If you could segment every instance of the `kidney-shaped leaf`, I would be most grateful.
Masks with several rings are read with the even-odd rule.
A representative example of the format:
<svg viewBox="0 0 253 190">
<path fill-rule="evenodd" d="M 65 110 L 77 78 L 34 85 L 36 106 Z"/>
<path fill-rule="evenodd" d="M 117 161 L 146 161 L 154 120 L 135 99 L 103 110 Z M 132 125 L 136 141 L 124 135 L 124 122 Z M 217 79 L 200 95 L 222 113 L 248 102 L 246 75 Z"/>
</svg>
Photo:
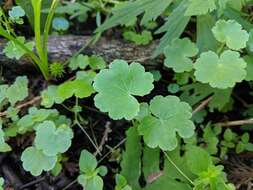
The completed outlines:
<svg viewBox="0 0 253 190">
<path fill-rule="evenodd" d="M 246 47 L 246 44 L 249 38 L 249 35 L 247 31 L 243 30 L 241 25 L 234 20 L 230 20 L 226 21 L 224 20 L 221 20 L 217 21 L 215 26 L 213 27 L 212 31 L 215 37 L 219 42 L 224 43 L 231 49 L 235 50 L 239 50 Z"/>
<path fill-rule="evenodd" d="M 35 176 L 39 176 L 42 172 L 43 171 L 49 171 L 54 168 L 55 165 L 57 160 L 57 156 L 49 156 L 45 155 L 42 151 L 37 149 L 34 147 L 27 147 L 22 154 L 21 159 L 23 163 L 23 166 L 25 170 L 30 172 L 31 174 Z"/>
<path fill-rule="evenodd" d="M 194 74 L 195 75 L 197 80 L 204 83 L 209 83 L 211 87 L 215 88 L 219 88 L 223 89 L 227 88 L 232 87 L 237 83 L 235 82 L 241 82 L 246 76 L 246 70 L 245 70 L 247 65 L 245 61 L 241 58 L 240 57 L 240 53 L 229 50 L 227 50 L 222 53 L 220 57 L 215 53 L 211 51 L 206 52 L 201 54 L 200 56 L 194 65 L 194 66 L 196 70 Z"/>
<path fill-rule="evenodd" d="M 195 44 L 191 42 L 188 38 L 183 38 L 185 39 L 174 39 L 170 45 L 166 47 L 164 53 L 166 57 L 165 62 L 165 66 L 166 66 L 173 69 L 175 72 L 180 73 L 187 71 L 191 71 L 193 67 L 193 64 L 191 59 L 189 58 L 195 56 L 198 52 L 198 50 Z"/>
<path fill-rule="evenodd" d="M 177 146 L 177 134 L 183 138 L 187 138 L 191 137 L 194 133 L 195 127 L 193 123 L 190 119 L 192 115 L 191 108 L 188 104 L 184 102 L 180 102 L 180 99 L 175 96 L 167 96 L 165 97 L 161 96 L 157 96 L 151 100 L 150 105 L 150 110 L 153 115 L 148 116 L 143 119 L 138 127 L 139 134 L 143 135 L 144 141 L 149 147 L 154 148 L 159 147 L 163 150 L 174 150 Z"/>
<path fill-rule="evenodd" d="M 44 122 L 38 125 L 36 129 L 36 132 L 35 145 L 37 149 L 42 150 L 45 155 L 50 156 L 54 156 L 58 154 L 59 153 L 64 153 L 71 145 L 71 141 L 73 137 L 73 133 L 70 127 L 67 126 L 63 124 L 57 128 L 56 127 L 53 121 L 44 121 Z"/>
<path fill-rule="evenodd" d="M 105 112 L 109 112 L 109 116 L 113 119 L 120 119 L 124 118 L 130 120 L 134 118 L 138 114 L 140 105 L 134 96 L 143 96 L 149 93 L 153 88 L 153 76 L 151 73 L 145 72 L 144 67 L 137 63 L 133 63 L 128 66 L 128 63 L 122 60 L 116 60 L 110 64 L 109 69 L 101 70 L 99 74 L 95 77 L 94 88 L 98 93 L 95 97 L 95 104 L 101 111 Z"/>
</svg>

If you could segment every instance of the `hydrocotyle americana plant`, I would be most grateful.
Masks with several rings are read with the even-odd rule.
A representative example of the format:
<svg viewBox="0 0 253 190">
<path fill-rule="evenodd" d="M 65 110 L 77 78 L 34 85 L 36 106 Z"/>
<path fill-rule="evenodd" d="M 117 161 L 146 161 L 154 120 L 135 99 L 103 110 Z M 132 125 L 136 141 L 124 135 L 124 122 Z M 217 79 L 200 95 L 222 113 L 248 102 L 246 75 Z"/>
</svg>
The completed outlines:
<svg viewBox="0 0 253 190">
<path fill-rule="evenodd" d="M 25 45 L 23 41 L 20 40 L 20 37 L 16 36 L 15 32 L 14 32 L 9 23 L 8 19 L 3 10 L 1 10 L 1 14 L 0 21 L 1 22 L 0 29 L 0 35 L 9 40 L 16 46 L 17 46 L 24 51 L 23 52 L 29 56 L 41 71 L 45 79 L 48 79 L 50 75 L 49 69 L 48 54 L 47 44 L 48 40 L 49 33 L 53 17 L 55 10 L 59 1 L 60 0 L 53 0 L 46 20 L 45 25 L 43 28 L 43 32 L 42 34 L 41 20 L 42 4 L 42 0 L 31 0 L 32 8 L 33 6 L 34 20 L 34 25 L 35 41 L 36 53 L 35 53 L 29 48 Z"/>
</svg>

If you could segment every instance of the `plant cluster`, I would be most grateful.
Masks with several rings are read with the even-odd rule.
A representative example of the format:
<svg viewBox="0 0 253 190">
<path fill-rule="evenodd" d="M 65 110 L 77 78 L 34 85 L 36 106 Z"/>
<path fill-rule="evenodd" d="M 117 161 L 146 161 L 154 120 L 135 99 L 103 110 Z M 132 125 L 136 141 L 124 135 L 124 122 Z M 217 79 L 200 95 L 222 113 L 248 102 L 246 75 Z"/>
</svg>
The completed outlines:
<svg viewBox="0 0 253 190">
<path fill-rule="evenodd" d="M 66 160 L 66 153 L 71 146 L 75 129 L 83 131 L 86 138 L 90 140 L 97 153 L 92 154 L 84 147 L 80 153 L 78 182 L 85 190 L 102 190 L 104 185 L 103 178 L 108 172 L 106 167 L 101 165 L 102 158 L 98 161 L 96 155 L 100 150 L 85 130 L 86 118 L 80 113 L 87 108 L 82 99 L 93 100 L 97 111 L 108 115 L 111 120 L 127 120 L 131 126 L 126 133 L 125 146 L 120 163 L 121 169 L 115 173 L 115 190 L 155 190 L 160 189 L 193 190 L 235 190 L 235 186 L 229 182 L 221 162 L 228 157 L 230 151 L 237 153 L 253 150 L 253 145 L 250 139 L 250 132 L 246 132 L 253 126 L 243 126 L 240 134 L 231 129 L 224 129 L 225 122 L 215 123 L 207 116 L 211 113 L 222 114 L 235 109 L 233 94 L 236 84 L 245 84 L 252 88 L 253 72 L 253 26 L 250 22 L 253 16 L 246 9 L 252 0 L 158 0 L 144 0 L 126 1 L 108 0 L 67 2 L 58 6 L 59 0 L 48 1 L 34 0 L 27 2 L 20 0 L 7 13 L 2 8 L 0 15 L 0 35 L 9 40 L 3 51 L 8 58 L 19 59 L 24 56 L 31 58 L 47 80 L 60 78 L 68 72 L 74 73 L 74 77 L 59 84 L 50 83 L 33 101 L 41 101 L 39 106 L 31 106 L 27 112 L 22 111 L 29 97 L 29 79 L 25 76 L 20 76 L 11 84 L 0 84 L 0 152 L 8 152 L 13 149 L 8 143 L 9 139 L 21 135 L 34 134 L 33 143 L 23 150 L 20 156 L 24 170 L 36 177 L 47 171 L 56 176 L 60 173 Z M 102 57 L 95 55 L 90 56 L 78 53 L 64 63 L 49 62 L 47 44 L 50 28 L 60 33 L 69 29 L 73 18 L 83 23 L 91 13 L 94 18 L 94 12 L 97 23 L 94 40 L 99 38 L 103 32 L 117 26 L 121 27 L 122 38 L 138 45 L 148 45 L 158 36 L 162 36 L 152 57 L 164 55 L 163 71 L 172 75 L 171 80 L 167 80 L 159 70 L 149 70 L 140 63 L 134 61 L 130 63 L 124 60 L 117 59 L 108 64 Z M 35 31 L 35 40 L 29 42 L 22 36 L 17 36 L 12 26 L 23 24 L 25 14 L 28 18 Z M 157 84 L 165 81 L 167 92 L 160 94 L 155 90 Z M 71 113 L 66 117 L 56 105 L 61 105 Z M 242 113 L 246 117 L 252 117 L 253 114 L 250 107 Z M 189 23 L 196 25 L 196 31 L 186 32 Z M 159 25 L 158 18 L 164 19 L 164 25 Z M 107 15 L 106 19 L 102 23 L 102 15 Z M 0 189 L 4 182 L 0 177 Z M 28 11 L 29 5 L 33 12 Z"/>
</svg>

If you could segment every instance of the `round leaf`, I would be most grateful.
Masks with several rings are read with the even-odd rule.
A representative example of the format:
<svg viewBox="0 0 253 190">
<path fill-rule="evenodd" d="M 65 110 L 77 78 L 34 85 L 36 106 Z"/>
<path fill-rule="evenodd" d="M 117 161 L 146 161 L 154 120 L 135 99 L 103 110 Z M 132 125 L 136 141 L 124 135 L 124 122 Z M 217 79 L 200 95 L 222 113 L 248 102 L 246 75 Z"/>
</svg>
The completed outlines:
<svg viewBox="0 0 253 190">
<path fill-rule="evenodd" d="M 42 151 L 37 149 L 34 147 L 29 147 L 25 149 L 25 150 L 22 154 L 21 159 L 23 163 L 23 168 L 27 171 L 29 171 L 32 175 L 37 176 L 39 176 L 42 172 L 43 171 L 49 171 L 54 168 L 55 165 L 57 161 L 57 156 L 49 156 L 45 155 Z"/>
<path fill-rule="evenodd" d="M 242 31 L 242 26 L 234 20 L 227 20 L 229 21 L 222 20 L 218 20 L 212 30 L 213 33 L 215 37 L 219 42 L 224 43 L 231 49 L 235 50 L 239 50 L 246 47 L 246 44 L 249 38 L 249 35 L 247 31 L 243 30 Z"/>
<path fill-rule="evenodd" d="M 105 112 L 109 112 L 109 116 L 113 119 L 120 119 L 124 118 L 130 120 L 134 118 L 138 114 L 140 105 L 134 96 L 143 96 L 149 93 L 153 88 L 153 74 L 145 72 L 144 67 L 137 63 L 133 63 L 129 65 L 125 61 L 121 60 L 116 60 L 110 64 L 109 69 L 104 69 L 95 77 L 94 88 L 98 93 L 95 97 L 95 104 L 101 111 Z"/>
<path fill-rule="evenodd" d="M 69 28 L 69 24 L 68 20 L 67 20 L 63 17 L 56 17 L 55 19 L 54 17 L 52 24 L 54 29 L 58 31 L 65 31 Z"/>
<path fill-rule="evenodd" d="M 44 121 L 44 122 L 38 125 L 36 129 L 36 132 L 35 145 L 37 149 L 42 150 L 45 155 L 50 156 L 54 156 L 58 154 L 58 153 L 62 153 L 66 152 L 71 145 L 71 141 L 73 137 L 73 134 L 72 129 L 65 125 L 61 125 L 60 127 L 56 128 L 54 123 L 51 121 Z"/>
<path fill-rule="evenodd" d="M 166 66 L 173 69 L 175 72 L 180 73 L 187 71 L 191 71 L 193 67 L 193 64 L 191 59 L 189 58 L 195 56 L 198 52 L 198 50 L 195 44 L 191 42 L 188 38 L 183 38 L 185 39 L 174 39 L 170 45 L 166 47 L 164 53 L 166 57 L 165 62 L 165 66 Z"/>
<path fill-rule="evenodd" d="M 144 141 L 149 147 L 154 148 L 158 147 L 164 150 L 174 150 L 177 146 L 177 134 L 183 138 L 190 138 L 194 133 L 195 127 L 193 123 L 190 119 L 192 115 L 191 108 L 188 104 L 184 102 L 180 102 L 180 99 L 175 96 L 167 96 L 165 97 L 161 96 L 157 96 L 151 100 L 150 105 L 150 110 L 153 115 L 148 116 L 144 118 L 141 122 L 138 127 L 139 134 L 144 136 Z"/>
<path fill-rule="evenodd" d="M 229 50 L 227 50 L 222 53 L 220 57 L 215 53 L 211 51 L 206 52 L 201 54 L 194 65 L 194 67 L 196 70 L 194 74 L 197 80 L 204 83 L 209 83 L 211 87 L 215 88 L 219 88 L 223 89 L 227 88 L 232 87 L 237 83 L 235 82 L 241 82 L 246 76 L 246 62 L 241 58 L 240 57 L 240 53 Z"/>
</svg>

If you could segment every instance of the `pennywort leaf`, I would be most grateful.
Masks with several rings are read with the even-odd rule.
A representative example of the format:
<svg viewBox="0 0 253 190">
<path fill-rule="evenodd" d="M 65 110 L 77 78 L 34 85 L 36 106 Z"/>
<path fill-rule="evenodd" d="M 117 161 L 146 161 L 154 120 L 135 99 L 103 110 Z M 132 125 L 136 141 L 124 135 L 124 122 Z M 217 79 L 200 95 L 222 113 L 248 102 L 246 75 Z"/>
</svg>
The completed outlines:
<svg viewBox="0 0 253 190">
<path fill-rule="evenodd" d="M 124 118 L 130 120 L 134 118 L 138 114 L 140 105 L 137 100 L 134 96 L 143 96 L 149 93 L 153 88 L 153 76 L 151 73 L 145 72 L 144 67 L 137 63 L 133 63 L 128 66 L 128 63 L 122 60 L 116 60 L 111 63 L 108 69 L 101 70 L 95 78 L 93 86 L 98 93 L 95 97 L 95 104 L 100 110 L 104 112 L 108 112 L 110 117 L 116 120 Z"/>
<path fill-rule="evenodd" d="M 44 121 L 43 123 L 39 124 L 36 128 L 36 130 L 35 145 L 37 149 L 42 150 L 43 154 L 47 155 L 48 156 L 54 156 L 58 154 L 58 153 L 62 153 L 66 152 L 71 145 L 71 141 L 73 137 L 73 133 L 70 127 L 66 125 L 63 124 L 56 128 L 54 122 L 50 121 Z"/>
<path fill-rule="evenodd" d="M 138 127 L 139 134 L 143 136 L 145 142 L 149 147 L 154 148 L 158 147 L 164 150 L 174 150 L 177 146 L 177 134 L 183 138 L 187 138 L 191 137 L 194 133 L 195 128 L 193 123 L 190 119 L 192 115 L 191 108 L 187 103 L 179 101 L 181 100 L 175 96 L 167 96 L 165 97 L 161 96 L 157 96 L 151 100 L 150 105 L 150 110 L 152 114 L 144 118 L 140 123 Z"/>
<path fill-rule="evenodd" d="M 17 77 L 14 83 L 8 88 L 6 92 L 6 96 L 11 104 L 12 105 L 14 105 L 16 102 L 24 100 L 28 95 L 28 81 L 27 77 L 23 76 L 21 77 Z"/>
<path fill-rule="evenodd" d="M 246 47 L 246 44 L 249 38 L 249 35 L 247 31 L 243 30 L 241 25 L 234 20 L 227 20 L 229 21 L 222 20 L 218 20 L 212 30 L 213 33 L 215 37 L 219 42 L 224 43 L 231 49 L 235 50 L 239 50 Z"/>
<path fill-rule="evenodd" d="M 29 171 L 32 175 L 37 176 L 39 176 L 42 172 L 43 171 L 49 171 L 54 168 L 55 165 L 57 161 L 57 156 L 48 156 L 43 153 L 42 150 L 39 150 L 34 147 L 27 147 L 23 153 L 22 152 L 21 160 L 23 163 L 23 168 L 27 171 Z"/>
<path fill-rule="evenodd" d="M 11 41 L 9 41 L 6 45 L 3 51 L 8 58 L 19 60 L 24 54 L 25 56 L 26 51 L 17 44 L 15 42 Z M 24 37 L 17 37 L 17 39 L 15 40 L 17 40 L 21 43 L 27 48 L 30 50 L 32 50 L 34 46 L 34 42 L 27 42 L 26 44 L 25 39 Z"/>
<path fill-rule="evenodd" d="M 211 87 L 216 88 L 227 89 L 225 88 L 233 87 L 237 82 L 241 82 L 246 76 L 246 70 L 245 70 L 247 65 L 245 61 L 241 58 L 240 57 L 240 53 L 229 50 L 225 50 L 220 56 L 220 57 L 215 53 L 211 51 L 205 52 L 201 54 L 194 65 L 195 70 L 196 70 L 194 74 L 197 80 L 203 83 L 209 83 Z"/>
<path fill-rule="evenodd" d="M 173 69 L 175 72 L 180 73 L 187 71 L 187 72 L 192 70 L 193 66 L 192 60 L 189 58 L 195 56 L 198 52 L 198 50 L 195 44 L 191 42 L 188 38 L 183 38 L 185 39 L 174 39 L 171 43 L 171 44 L 166 47 L 164 53 L 166 57 L 164 64 L 168 67 Z"/>
</svg>

